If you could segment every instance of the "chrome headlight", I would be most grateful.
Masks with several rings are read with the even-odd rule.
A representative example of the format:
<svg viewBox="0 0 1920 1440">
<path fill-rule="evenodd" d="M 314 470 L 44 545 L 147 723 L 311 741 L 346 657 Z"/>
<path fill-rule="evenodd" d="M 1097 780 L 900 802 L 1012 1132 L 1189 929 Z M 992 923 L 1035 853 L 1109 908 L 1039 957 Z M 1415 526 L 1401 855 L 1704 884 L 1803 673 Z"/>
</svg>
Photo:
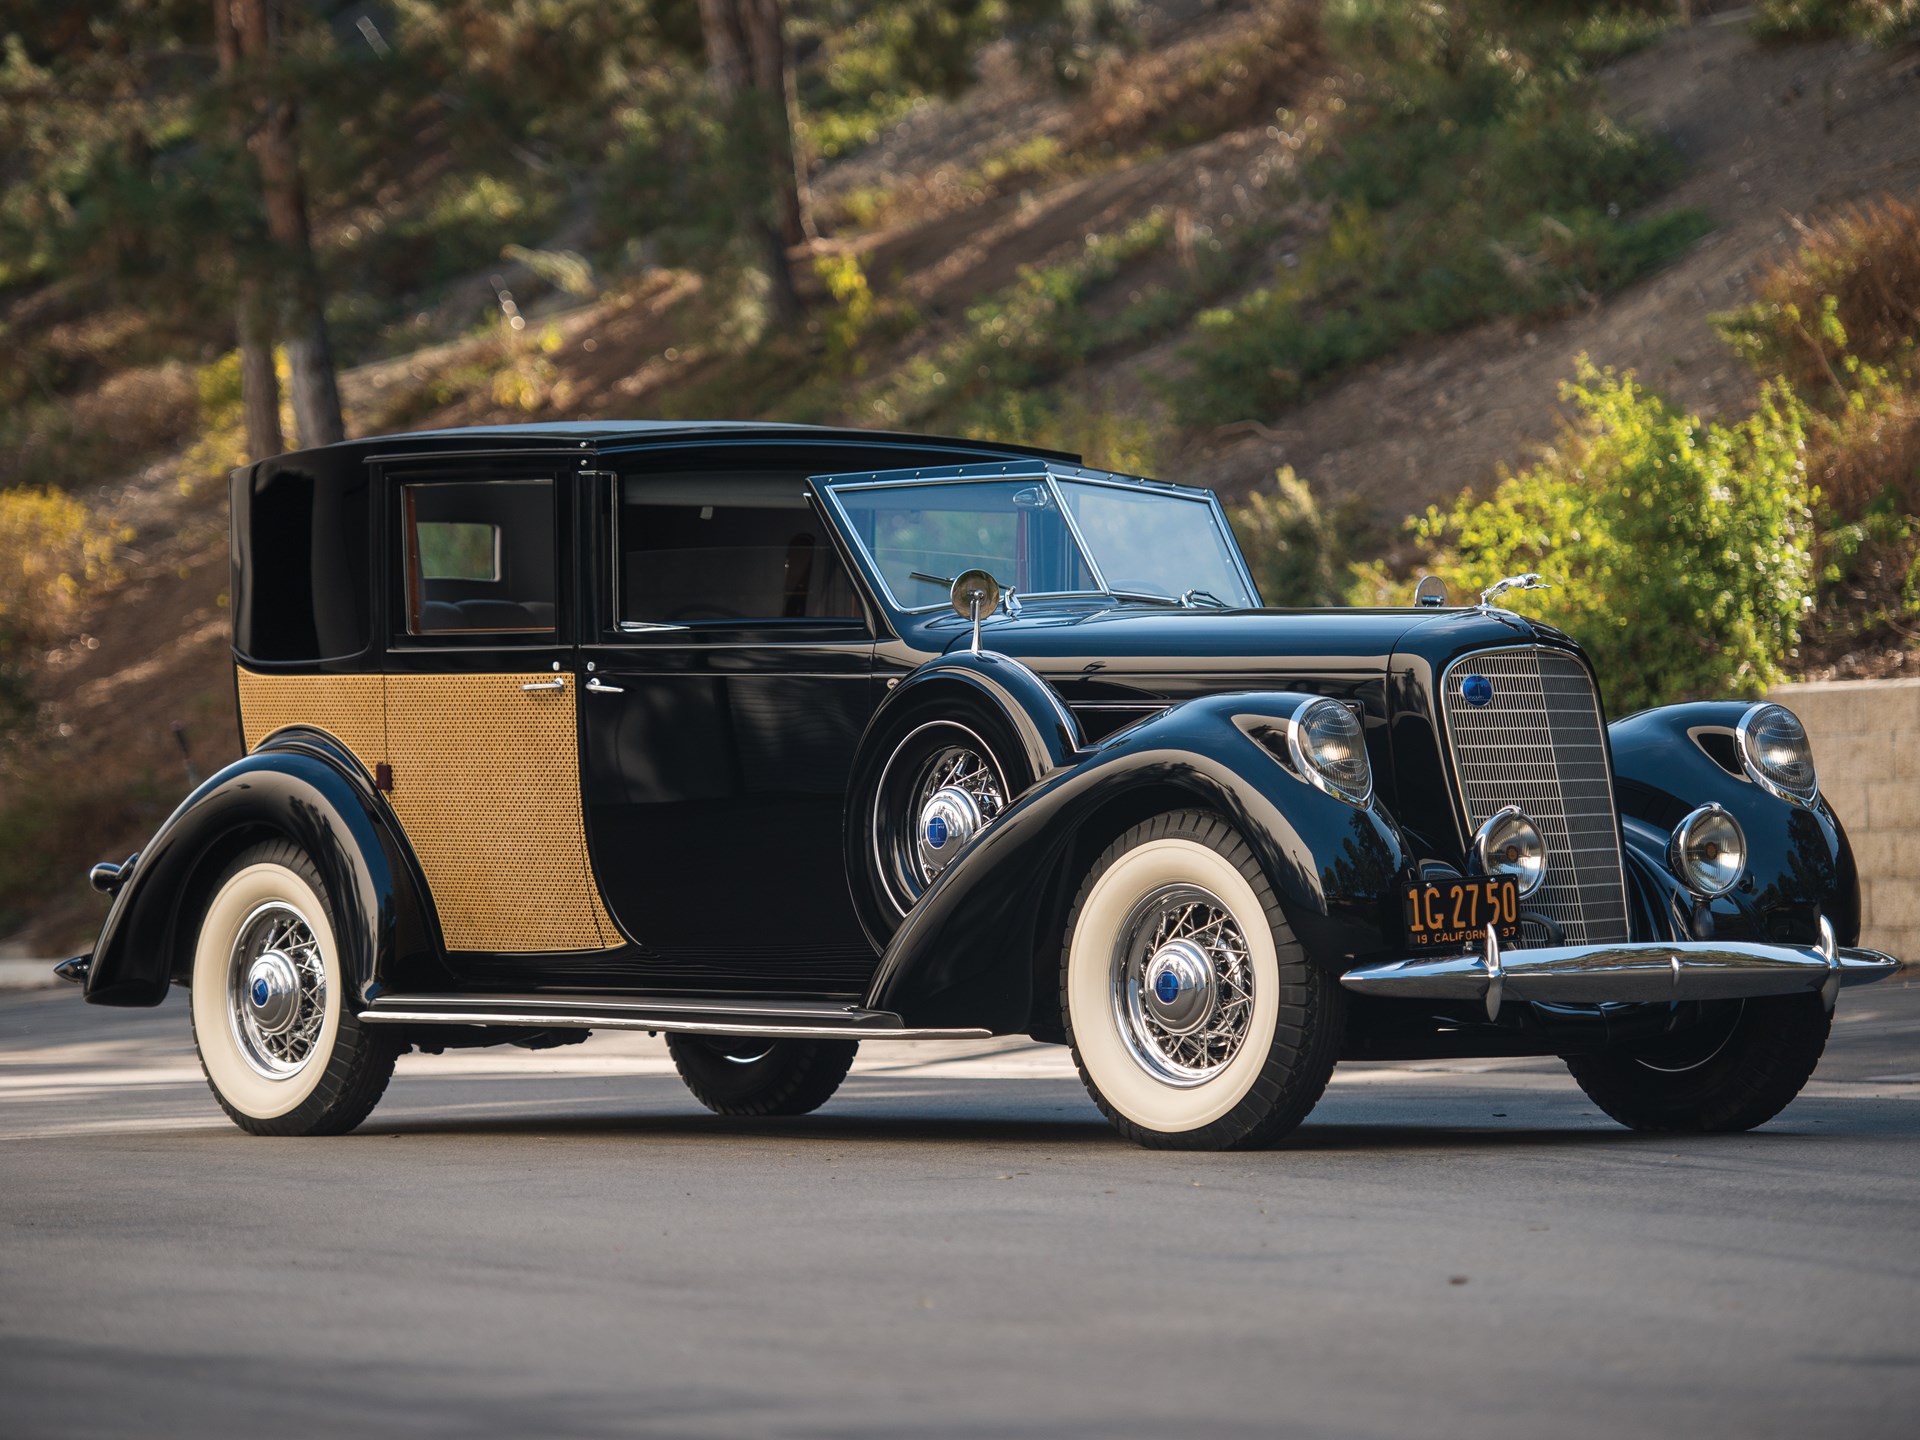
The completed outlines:
<svg viewBox="0 0 1920 1440">
<path fill-rule="evenodd" d="M 1697 897 L 1712 898 L 1729 892 L 1744 875 L 1746 851 L 1745 836 L 1735 817 L 1717 804 L 1706 804 L 1689 813 L 1676 828 L 1669 846 L 1669 860 L 1674 872 Z"/>
<path fill-rule="evenodd" d="M 1532 820 L 1518 806 L 1508 806 L 1496 812 L 1476 832 L 1473 842 L 1473 852 L 1482 874 L 1512 876 L 1517 881 L 1519 894 L 1524 897 L 1533 894 L 1544 880 L 1546 865 L 1546 849 L 1543 838 Z"/>
<path fill-rule="evenodd" d="M 1749 708 L 1736 729 L 1737 744 L 1746 774 L 1764 789 L 1787 802 L 1811 808 L 1818 795 L 1817 776 L 1809 742 L 1802 723 L 1792 711 L 1778 704 L 1764 703 Z"/>
<path fill-rule="evenodd" d="M 1288 750 L 1294 769 L 1311 784 L 1351 804 L 1366 805 L 1372 794 L 1371 772 L 1360 722 L 1344 704 L 1325 698 L 1309 701 L 1293 714 L 1288 725 Z"/>
</svg>

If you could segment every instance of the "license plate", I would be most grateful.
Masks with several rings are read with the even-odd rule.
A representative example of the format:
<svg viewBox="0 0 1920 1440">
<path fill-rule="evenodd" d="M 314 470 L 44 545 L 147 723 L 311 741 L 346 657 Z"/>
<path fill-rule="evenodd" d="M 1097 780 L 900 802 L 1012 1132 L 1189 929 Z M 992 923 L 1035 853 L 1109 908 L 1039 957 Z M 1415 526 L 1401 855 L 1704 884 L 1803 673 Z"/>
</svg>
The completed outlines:
<svg viewBox="0 0 1920 1440">
<path fill-rule="evenodd" d="M 1411 948 L 1470 948 L 1483 939 L 1488 925 L 1493 924 L 1503 945 L 1519 938 L 1518 894 L 1517 883 L 1511 876 L 1439 881 L 1409 886 L 1405 893 L 1405 911 Z"/>
</svg>

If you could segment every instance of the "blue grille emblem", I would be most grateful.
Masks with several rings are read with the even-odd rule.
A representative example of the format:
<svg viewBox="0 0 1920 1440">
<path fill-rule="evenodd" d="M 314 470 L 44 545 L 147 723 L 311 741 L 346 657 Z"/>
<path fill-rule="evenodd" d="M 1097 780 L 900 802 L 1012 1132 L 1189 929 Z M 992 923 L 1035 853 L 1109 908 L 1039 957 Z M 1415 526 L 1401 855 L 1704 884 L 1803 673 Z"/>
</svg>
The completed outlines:
<svg viewBox="0 0 1920 1440">
<path fill-rule="evenodd" d="M 1171 970 L 1163 970 L 1155 980 L 1154 989 L 1157 998 L 1164 1004 L 1171 1004 L 1176 1000 L 1181 990 L 1180 978 Z"/>
<path fill-rule="evenodd" d="M 270 998 L 270 986 L 264 977 L 253 980 L 251 988 L 251 996 L 255 1006 L 265 1006 Z"/>
<path fill-rule="evenodd" d="M 929 846 L 934 849 L 942 848 L 947 842 L 950 834 L 948 822 L 943 816 L 935 815 L 928 820 L 926 827 L 926 836 Z"/>
<path fill-rule="evenodd" d="M 1493 686 L 1485 676 L 1477 674 L 1469 674 L 1462 683 L 1462 693 L 1467 702 L 1476 707 L 1486 706 L 1493 699 Z"/>
</svg>

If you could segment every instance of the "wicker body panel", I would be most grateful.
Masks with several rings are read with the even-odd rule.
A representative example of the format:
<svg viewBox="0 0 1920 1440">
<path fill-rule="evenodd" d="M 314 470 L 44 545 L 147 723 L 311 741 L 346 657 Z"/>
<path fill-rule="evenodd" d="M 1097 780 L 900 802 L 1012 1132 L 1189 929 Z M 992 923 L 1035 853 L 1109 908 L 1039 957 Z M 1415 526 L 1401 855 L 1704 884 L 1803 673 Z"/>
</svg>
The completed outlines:
<svg viewBox="0 0 1920 1440">
<path fill-rule="evenodd" d="M 573 677 L 559 690 L 523 691 L 522 685 L 556 679 L 551 673 L 364 677 L 283 677 L 239 672 L 243 731 L 250 750 L 274 730 L 297 723 L 334 734 L 371 773 L 381 759 L 392 767 L 391 806 L 425 874 L 449 950 L 510 953 L 600 950 L 623 943 L 594 883 L 584 830 Z"/>
<path fill-rule="evenodd" d="M 371 777 L 377 762 L 386 758 L 383 680 L 380 675 L 326 676 L 260 674 L 241 667 L 238 671 L 238 696 L 244 743 L 249 753 L 273 732 L 296 724 L 323 731 L 347 748 Z"/>
</svg>

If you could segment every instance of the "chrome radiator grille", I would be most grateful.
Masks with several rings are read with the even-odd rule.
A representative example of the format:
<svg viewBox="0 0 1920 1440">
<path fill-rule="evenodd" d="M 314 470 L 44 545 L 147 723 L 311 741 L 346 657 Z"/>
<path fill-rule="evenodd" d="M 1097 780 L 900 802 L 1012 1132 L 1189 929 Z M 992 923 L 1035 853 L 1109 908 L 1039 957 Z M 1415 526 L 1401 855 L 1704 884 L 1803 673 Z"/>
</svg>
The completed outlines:
<svg viewBox="0 0 1920 1440">
<path fill-rule="evenodd" d="M 1451 664 L 1442 679 L 1442 702 L 1457 784 L 1473 829 L 1506 805 L 1517 805 L 1536 822 L 1547 848 L 1547 872 L 1539 889 L 1521 904 L 1556 923 L 1570 945 L 1629 940 L 1624 877 L 1610 773 L 1596 696 L 1586 670 L 1573 657 L 1544 647 L 1514 647 L 1473 653 Z M 1477 706 L 1467 700 L 1464 688 L 1470 676 L 1489 681 L 1492 696 Z M 1527 933 L 1522 943 L 1539 943 L 1546 937 Z"/>
</svg>

